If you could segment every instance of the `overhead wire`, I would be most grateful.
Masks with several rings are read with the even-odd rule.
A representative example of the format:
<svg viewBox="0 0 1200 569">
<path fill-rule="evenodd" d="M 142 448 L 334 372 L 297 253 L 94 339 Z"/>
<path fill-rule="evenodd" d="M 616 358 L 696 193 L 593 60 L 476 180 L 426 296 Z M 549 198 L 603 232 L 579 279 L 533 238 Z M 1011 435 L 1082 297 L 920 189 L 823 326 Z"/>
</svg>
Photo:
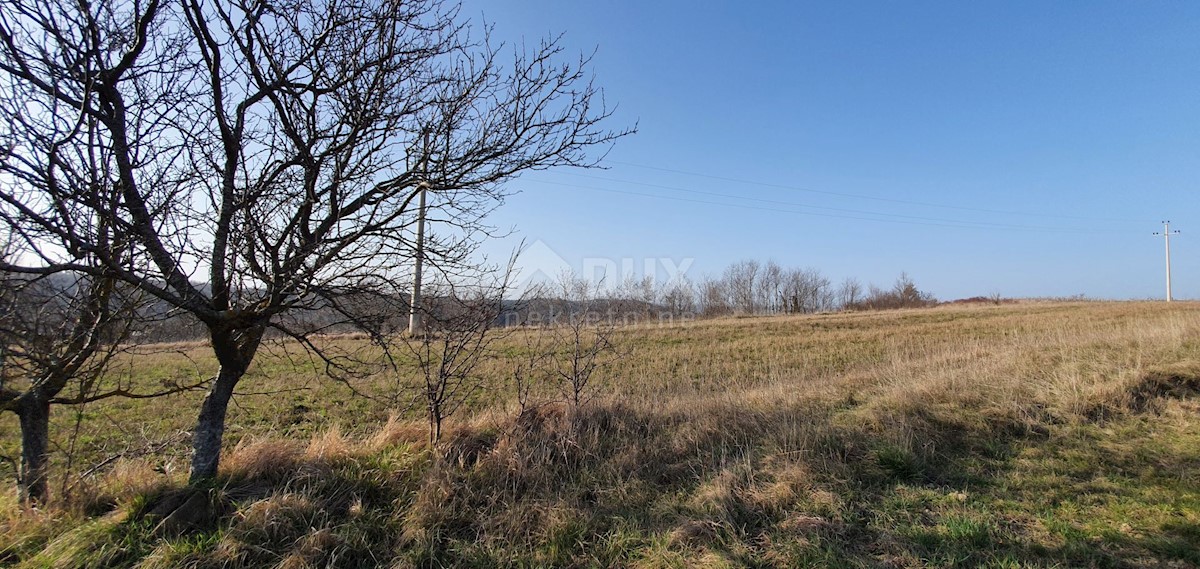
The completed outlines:
<svg viewBox="0 0 1200 569">
<path fill-rule="evenodd" d="M 982 213 L 1049 218 L 1099 222 L 1142 223 L 1150 223 L 1149 221 L 1125 218 L 1109 218 L 1010 210 L 991 209 L 895 198 L 891 198 L 817 189 L 801 186 L 758 181 L 691 171 L 613 160 L 607 160 L 608 163 L 715 180 L 733 183 L 816 194 L 875 201 Z"/>
<path fill-rule="evenodd" d="M 1068 228 L 1040 226 L 1020 224 L 980 221 L 970 221 L 903 214 L 814 205 L 788 201 L 753 197 L 679 187 L 673 186 L 572 173 L 563 173 L 568 176 L 586 178 L 695 194 L 758 202 L 845 213 L 886 217 L 892 217 L 931 222 L 955 224 L 956 226 L 975 225 L 1014 229 L 1049 230 L 1061 231 Z M 1103 230 L 1083 230 L 1091 232 L 1103 232 Z"/>
<path fill-rule="evenodd" d="M 690 198 L 558 182 L 533 178 L 528 178 L 524 180 L 546 185 L 675 201 L 744 209 L 804 215 L 808 216 L 878 222 L 963 229 L 985 229 L 1035 231 L 1054 233 L 1115 233 L 1115 231 L 1095 229 L 1019 225 L 931 218 L 855 210 L 847 210 L 772 200 L 756 199 L 752 200 L 791 206 L 819 209 L 830 209 L 846 213 L 827 213 L 751 205 L 742 203 L 730 203 Z M 742 196 L 676 188 L 672 189 L 741 200 L 749 199 Z M 899 217 L 905 219 L 892 219 L 884 216 Z M 856 213 L 861 215 L 848 215 L 847 213 Z"/>
</svg>

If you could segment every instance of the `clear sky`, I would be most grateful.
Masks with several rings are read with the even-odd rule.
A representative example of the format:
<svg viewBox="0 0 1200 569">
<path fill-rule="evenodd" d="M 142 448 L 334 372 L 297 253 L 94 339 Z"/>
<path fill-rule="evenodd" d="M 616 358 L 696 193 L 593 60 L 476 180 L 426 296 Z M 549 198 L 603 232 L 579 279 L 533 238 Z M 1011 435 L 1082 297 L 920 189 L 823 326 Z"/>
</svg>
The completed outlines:
<svg viewBox="0 0 1200 569">
<path fill-rule="evenodd" d="M 819 269 L 836 282 L 847 276 L 887 286 L 903 271 L 942 300 L 997 293 L 1012 297 L 1085 295 L 1102 298 L 1143 298 L 1163 296 L 1163 241 L 1151 235 L 1165 218 L 1184 233 L 1171 241 L 1175 297 L 1200 298 L 1200 2 L 786 2 L 467 0 L 464 13 L 493 22 L 497 39 L 529 42 L 560 31 L 569 54 L 597 50 L 593 71 L 609 102 L 619 105 L 612 127 L 638 124 L 639 132 L 616 144 L 601 170 L 566 170 L 528 174 L 510 186 L 519 191 L 491 219 L 498 226 L 516 228 L 516 236 L 487 248 L 499 256 L 521 238 L 545 245 L 528 263 L 542 266 L 548 249 L 578 271 L 605 259 L 643 269 L 647 260 L 667 259 L 694 279 L 719 272 L 732 261 L 750 258 Z"/>
</svg>

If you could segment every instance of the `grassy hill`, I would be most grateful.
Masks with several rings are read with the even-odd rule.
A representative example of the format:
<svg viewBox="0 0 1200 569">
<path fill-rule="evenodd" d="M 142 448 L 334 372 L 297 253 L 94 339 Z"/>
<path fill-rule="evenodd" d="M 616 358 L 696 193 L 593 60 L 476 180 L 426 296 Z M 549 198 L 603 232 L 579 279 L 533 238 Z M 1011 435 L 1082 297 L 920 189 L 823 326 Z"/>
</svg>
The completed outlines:
<svg viewBox="0 0 1200 569">
<path fill-rule="evenodd" d="M 716 320 L 622 328 L 616 333 L 622 356 L 597 374 L 596 399 L 576 411 L 552 401 L 552 388 L 523 413 L 514 403 L 503 358 L 480 370 L 496 387 L 471 400 L 453 421 L 439 451 L 429 451 L 424 425 L 407 403 L 412 377 L 384 375 L 352 386 L 320 380 L 319 366 L 281 344 L 260 360 L 232 411 L 221 479 L 210 488 L 183 488 L 186 437 L 200 394 L 145 401 L 115 400 L 56 416 L 60 446 L 75 449 L 77 464 L 107 463 L 50 511 L 21 512 L 10 491 L 0 498 L 0 564 L 22 567 L 406 567 L 477 566 L 662 567 L 1199 567 L 1200 552 L 1200 303 L 1022 303 L 995 306 L 953 306 L 905 311 Z M 181 381 L 213 372 L 203 346 L 174 343 L 132 357 L 113 372 L 133 383 Z M 4 416 L 0 433 L 10 455 L 16 421 Z M 506 337 L 501 351 L 518 356 L 528 337 Z"/>
</svg>

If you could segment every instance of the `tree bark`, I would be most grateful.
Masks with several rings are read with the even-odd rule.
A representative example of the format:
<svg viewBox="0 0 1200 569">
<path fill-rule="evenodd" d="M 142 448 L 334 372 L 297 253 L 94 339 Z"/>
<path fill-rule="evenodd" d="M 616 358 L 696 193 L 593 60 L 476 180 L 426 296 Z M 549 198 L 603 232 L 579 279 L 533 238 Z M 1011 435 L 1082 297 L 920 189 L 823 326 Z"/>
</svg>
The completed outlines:
<svg viewBox="0 0 1200 569">
<path fill-rule="evenodd" d="M 21 431 L 22 449 L 22 456 L 18 479 L 18 492 L 20 503 L 27 505 L 44 505 L 48 499 L 48 460 L 50 404 L 48 399 L 39 397 L 30 397 L 21 402 L 17 409 Z"/>
<path fill-rule="evenodd" d="M 193 453 L 189 483 L 196 484 L 213 478 L 217 475 L 228 406 L 237 384 L 244 375 L 253 359 L 265 330 L 263 325 L 240 330 L 213 332 L 211 336 L 214 350 L 220 363 L 220 370 L 217 377 L 202 404 L 193 435 Z"/>
<path fill-rule="evenodd" d="M 431 405 L 429 413 L 430 431 L 430 446 L 431 450 L 435 449 L 440 440 L 443 418 L 440 409 L 435 405 Z"/>
<path fill-rule="evenodd" d="M 193 452 L 189 482 L 193 484 L 215 477 L 218 469 L 225 425 L 226 413 L 236 385 L 244 373 L 244 369 L 233 366 L 222 365 L 217 378 L 202 404 L 193 435 Z"/>
</svg>

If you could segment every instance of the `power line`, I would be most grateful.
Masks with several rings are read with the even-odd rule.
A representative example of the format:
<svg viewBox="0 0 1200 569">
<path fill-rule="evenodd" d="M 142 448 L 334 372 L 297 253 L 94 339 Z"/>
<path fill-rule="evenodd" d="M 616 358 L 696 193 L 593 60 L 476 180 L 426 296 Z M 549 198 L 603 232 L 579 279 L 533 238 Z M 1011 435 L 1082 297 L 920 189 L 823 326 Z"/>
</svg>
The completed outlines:
<svg viewBox="0 0 1200 569">
<path fill-rule="evenodd" d="M 1054 227 L 979 221 L 970 221 L 863 210 L 822 206 L 779 200 L 749 197 L 737 195 L 657 184 L 571 173 L 562 173 L 568 176 L 578 177 L 689 193 L 733 199 L 743 201 L 750 201 L 853 214 L 900 218 L 939 223 L 949 223 L 958 225 L 971 224 L 1010 229 L 1049 230 L 1061 232 L 1062 228 Z M 1090 233 L 1105 232 L 1102 230 L 1079 230 Z M 573 186 L 585 189 L 600 189 L 588 186 Z"/>
<path fill-rule="evenodd" d="M 681 197 L 596 187 L 534 179 L 525 180 L 547 185 L 618 194 L 629 195 L 675 201 L 781 213 L 788 213 L 818 217 L 844 219 L 913 225 L 968 229 L 1014 230 L 1054 233 L 1118 233 L 1114 231 L 1052 227 L 1006 225 L 987 222 L 966 222 L 955 220 L 940 220 L 933 218 L 929 221 L 920 221 L 822 213 L 719 202 Z M 869 215 L 887 216 L 892 214 L 865 212 Z M 737 196 L 716 194 L 734 199 L 744 199 Z M 796 204 L 800 207 L 815 207 Z"/>
<path fill-rule="evenodd" d="M 816 189 L 792 185 L 756 181 L 669 168 L 612 160 L 608 160 L 609 163 L 721 181 L 749 185 L 841 197 L 937 208 L 984 213 L 1076 220 L 1129 223 L 1143 223 L 1146 221 L 1121 218 L 1103 218 L 1008 210 L 1001 210 L 918 201 Z"/>
</svg>

